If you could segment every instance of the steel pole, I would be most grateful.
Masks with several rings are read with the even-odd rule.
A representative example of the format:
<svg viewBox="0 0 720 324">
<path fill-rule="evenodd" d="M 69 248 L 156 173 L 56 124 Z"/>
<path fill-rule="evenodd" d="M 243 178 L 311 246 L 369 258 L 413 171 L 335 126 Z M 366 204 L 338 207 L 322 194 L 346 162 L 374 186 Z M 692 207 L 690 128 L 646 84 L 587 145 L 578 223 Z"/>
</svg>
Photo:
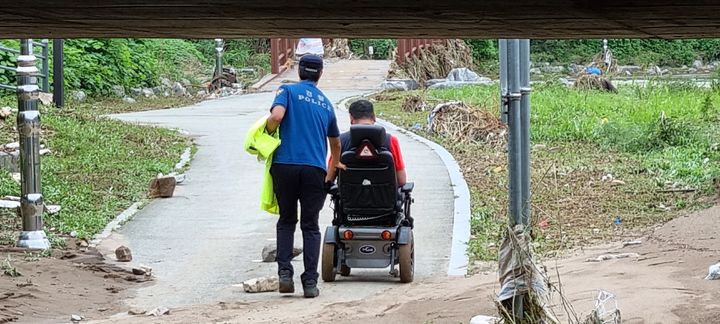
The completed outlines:
<svg viewBox="0 0 720 324">
<path fill-rule="evenodd" d="M 507 48 L 508 68 L 507 79 L 508 77 L 508 97 L 509 101 L 508 120 L 508 151 L 509 197 L 509 205 L 510 227 L 514 229 L 516 225 L 522 224 L 522 185 L 521 178 L 522 174 L 520 161 L 521 157 L 521 135 L 520 120 L 521 96 L 520 57 L 520 43 L 518 39 L 508 40 Z M 522 323 L 524 316 L 524 298 L 525 294 L 519 294 L 512 297 L 512 313 L 516 322 Z"/>
<path fill-rule="evenodd" d="M 61 108 L 64 106 L 64 67 L 63 63 L 64 59 L 64 39 L 54 39 L 53 42 L 53 98 L 56 107 Z"/>
<path fill-rule="evenodd" d="M 511 225 L 522 224 L 521 215 L 521 183 L 520 178 L 522 174 L 519 161 L 521 157 L 520 150 L 521 141 L 520 132 L 520 106 L 521 94 L 520 90 L 519 43 L 518 39 L 508 40 L 508 87 L 509 93 L 508 130 L 508 158 L 509 180 L 509 212 L 511 220 Z"/>
<path fill-rule="evenodd" d="M 42 74 L 45 76 L 43 77 L 42 90 L 44 92 L 49 92 L 49 47 L 47 38 L 41 41 L 42 45 L 42 54 L 43 58 L 42 63 Z"/>
<path fill-rule="evenodd" d="M 18 247 L 37 249 L 50 249 L 50 244 L 43 229 L 43 223 L 42 214 L 44 207 L 43 197 L 41 192 L 40 147 L 40 134 L 41 130 L 40 115 L 37 106 L 39 94 L 39 88 L 37 84 L 37 78 L 38 70 L 36 66 L 36 58 L 33 54 L 33 45 L 31 39 L 21 39 L 21 52 L 17 59 L 17 79 L 18 113 L 17 122 L 19 134 L 20 150 L 21 184 L 21 214 L 23 222 L 23 230 L 20 235 L 17 243 Z"/>
<path fill-rule="evenodd" d="M 505 39 L 499 39 L 498 44 L 500 62 L 499 66 L 500 70 L 500 93 L 501 97 L 500 104 L 500 115 L 503 122 L 507 124 L 508 118 L 507 114 L 508 112 L 508 77 L 507 79 L 508 68 L 507 45 L 508 41 Z"/>
<path fill-rule="evenodd" d="M 216 51 L 216 62 L 215 73 L 215 77 L 218 77 L 222 75 L 223 71 L 223 57 L 224 43 L 222 39 L 215 39 L 216 45 L 215 49 Z"/>
<path fill-rule="evenodd" d="M 531 91 L 530 82 L 530 43 L 529 39 L 524 39 L 519 41 L 520 47 L 519 51 L 520 55 L 519 59 L 521 88 L 520 121 L 520 153 L 521 185 L 521 216 L 522 224 L 526 226 L 529 225 L 530 216 L 531 211 L 530 196 L 531 170 L 530 165 L 530 95 Z"/>
</svg>

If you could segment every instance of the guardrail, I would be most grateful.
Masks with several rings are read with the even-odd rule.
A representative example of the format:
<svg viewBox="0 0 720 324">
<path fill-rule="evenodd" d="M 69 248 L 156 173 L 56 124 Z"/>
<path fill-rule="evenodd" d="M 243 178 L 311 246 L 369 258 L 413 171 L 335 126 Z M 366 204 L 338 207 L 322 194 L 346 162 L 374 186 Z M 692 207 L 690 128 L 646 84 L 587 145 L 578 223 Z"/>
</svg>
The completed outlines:
<svg viewBox="0 0 720 324">
<path fill-rule="evenodd" d="M 41 87 L 40 87 L 43 92 L 50 92 L 49 79 L 49 43 L 47 39 L 44 39 L 39 42 L 33 41 L 32 46 L 41 48 L 40 53 L 35 55 L 35 56 L 40 59 L 40 73 L 36 76 L 42 80 Z M 14 49 L 0 45 L 0 51 L 18 55 L 20 55 L 20 49 Z M 16 85 L 10 84 L 0 84 L 0 89 L 15 91 L 17 90 Z M 17 67 L 4 66 L 0 65 L 0 70 L 11 71 L 17 73 Z"/>
<path fill-rule="evenodd" d="M 439 44 L 447 41 L 444 39 L 397 39 L 397 52 L 396 61 L 400 64 L 404 63 L 407 58 L 416 55 L 419 50 L 425 47 L 431 46 L 433 44 Z"/>
</svg>

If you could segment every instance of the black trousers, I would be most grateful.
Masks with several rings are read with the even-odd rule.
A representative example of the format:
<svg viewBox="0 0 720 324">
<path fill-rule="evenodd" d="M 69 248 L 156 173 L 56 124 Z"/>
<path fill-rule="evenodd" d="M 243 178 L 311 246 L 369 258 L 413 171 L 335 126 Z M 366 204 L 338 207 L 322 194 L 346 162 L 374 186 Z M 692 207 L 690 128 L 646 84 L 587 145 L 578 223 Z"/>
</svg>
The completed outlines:
<svg viewBox="0 0 720 324">
<path fill-rule="evenodd" d="M 294 273 L 293 267 L 291 263 L 296 225 L 298 221 L 298 201 L 300 205 L 300 225 L 303 237 L 303 250 L 304 272 L 300 277 L 303 282 L 310 280 L 318 280 L 319 275 L 317 269 L 321 243 L 321 235 L 319 229 L 319 213 L 323 206 L 327 195 L 324 186 L 326 171 L 320 168 L 309 166 L 295 165 L 273 164 L 270 171 L 272 176 L 274 189 L 279 205 L 279 217 L 276 228 L 278 273 L 284 269 Z"/>
</svg>

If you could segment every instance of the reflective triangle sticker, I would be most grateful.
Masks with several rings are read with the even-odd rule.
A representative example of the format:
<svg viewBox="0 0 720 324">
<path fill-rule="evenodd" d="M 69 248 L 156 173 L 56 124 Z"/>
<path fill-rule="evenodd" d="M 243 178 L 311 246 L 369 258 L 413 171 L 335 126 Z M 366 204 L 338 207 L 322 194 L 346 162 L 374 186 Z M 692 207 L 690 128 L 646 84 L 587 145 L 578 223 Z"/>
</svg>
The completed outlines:
<svg viewBox="0 0 720 324">
<path fill-rule="evenodd" d="M 364 146 L 359 155 L 361 157 L 373 157 L 374 155 L 370 149 L 366 146 Z"/>
</svg>

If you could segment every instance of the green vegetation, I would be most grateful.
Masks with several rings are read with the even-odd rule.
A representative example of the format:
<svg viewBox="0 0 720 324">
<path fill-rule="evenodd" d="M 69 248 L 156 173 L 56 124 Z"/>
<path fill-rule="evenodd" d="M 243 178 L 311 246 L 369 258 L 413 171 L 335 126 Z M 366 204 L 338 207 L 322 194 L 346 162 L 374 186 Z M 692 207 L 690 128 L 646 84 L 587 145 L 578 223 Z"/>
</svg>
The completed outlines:
<svg viewBox="0 0 720 324">
<path fill-rule="evenodd" d="M 188 104 L 182 100 L 170 102 L 165 99 L 152 100 L 141 100 L 135 105 L 122 104 L 117 101 L 98 101 L 79 104 L 70 102 L 65 109 L 43 108 L 43 144 L 53 151 L 43 158 L 42 171 L 44 196 L 47 203 L 60 205 L 62 209 L 59 213 L 52 215 L 45 214 L 46 227 L 49 231 L 54 246 L 63 246 L 61 235 L 76 231 L 79 238 L 87 238 L 98 232 L 114 217 L 133 203 L 146 197 L 149 180 L 159 173 L 168 174 L 178 161 L 181 154 L 190 144 L 190 140 L 174 131 L 160 128 L 126 124 L 98 116 L 105 113 L 135 110 L 139 107 L 160 108 Z M 20 224 L 18 213 L 5 210 L 0 215 L 0 244 L 12 244 Z M 7 195 L 18 196 L 21 188 L 7 171 L 0 170 L 0 197 Z M 0 123 L 0 141 L 6 143 L 18 139 L 14 128 L 16 119 L 12 116 Z"/>
<path fill-rule="evenodd" d="M 366 58 L 375 59 L 389 59 L 397 45 L 396 39 L 351 39 L 349 42 L 350 49 L 355 55 Z M 369 47 L 373 47 L 372 57 L 369 52 Z"/>
<path fill-rule="evenodd" d="M 624 87 L 619 94 L 578 91 L 554 84 L 536 86 L 532 95 L 533 189 L 532 205 L 536 247 L 545 252 L 611 239 L 644 230 L 649 225 L 668 220 L 682 210 L 701 207 L 715 189 L 713 181 L 720 178 L 720 132 L 718 103 L 720 92 L 684 85 L 656 82 L 644 88 Z M 482 143 L 465 144 L 430 134 L 425 134 L 447 147 L 460 163 L 473 195 L 472 239 L 468 250 L 473 259 L 482 260 L 496 258 L 495 249 L 502 225 L 506 221 L 507 177 L 505 148 Z M 474 107 L 496 113 L 498 109 L 498 87 L 466 87 L 462 88 L 411 93 L 422 96 L 431 105 L 451 100 L 462 100 Z M 408 128 L 426 123 L 427 112 L 405 112 L 401 107 L 406 94 L 382 94 L 376 97 L 378 110 L 383 118 Z M 613 219 L 619 216 L 624 221 L 622 226 L 613 225 Z M 675 192 L 679 189 L 691 189 L 686 192 Z"/>
</svg>

